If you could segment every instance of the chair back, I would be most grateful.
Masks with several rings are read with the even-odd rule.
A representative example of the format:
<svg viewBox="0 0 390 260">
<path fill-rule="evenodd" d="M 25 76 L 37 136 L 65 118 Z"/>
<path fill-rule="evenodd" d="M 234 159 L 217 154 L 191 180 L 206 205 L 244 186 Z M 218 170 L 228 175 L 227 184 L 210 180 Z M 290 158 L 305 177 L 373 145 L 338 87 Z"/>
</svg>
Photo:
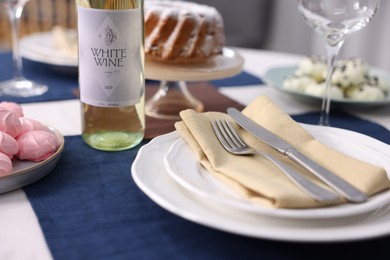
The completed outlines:
<svg viewBox="0 0 390 260">
<path fill-rule="evenodd" d="M 75 0 L 30 0 L 26 5 L 22 14 L 20 25 L 20 36 L 22 37 L 25 35 L 30 34 L 35 32 L 50 31 L 54 25 L 59 25 L 68 28 L 76 28 L 76 13 Z M 6 11 L 1 7 L 0 14 L 0 48 L 6 49 L 11 47 L 11 42 L 10 27 Z"/>
</svg>

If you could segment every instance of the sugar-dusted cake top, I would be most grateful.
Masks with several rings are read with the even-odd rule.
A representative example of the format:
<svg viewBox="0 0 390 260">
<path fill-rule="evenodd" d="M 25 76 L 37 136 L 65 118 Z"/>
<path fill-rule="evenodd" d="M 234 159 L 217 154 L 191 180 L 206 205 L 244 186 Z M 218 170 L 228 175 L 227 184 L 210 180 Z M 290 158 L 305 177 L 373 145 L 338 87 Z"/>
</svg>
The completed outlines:
<svg viewBox="0 0 390 260">
<path fill-rule="evenodd" d="M 190 2 L 174 1 L 160 1 L 150 0 L 145 2 L 145 53 L 164 61 L 183 60 L 183 59 L 192 60 L 203 60 L 218 54 L 222 53 L 225 38 L 223 20 L 219 12 L 213 7 Z"/>
</svg>

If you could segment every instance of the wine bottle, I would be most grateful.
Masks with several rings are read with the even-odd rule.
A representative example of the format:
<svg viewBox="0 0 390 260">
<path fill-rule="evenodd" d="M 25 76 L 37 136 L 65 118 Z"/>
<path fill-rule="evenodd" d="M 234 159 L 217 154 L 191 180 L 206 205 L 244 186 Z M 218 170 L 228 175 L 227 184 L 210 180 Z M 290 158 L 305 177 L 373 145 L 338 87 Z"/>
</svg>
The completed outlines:
<svg viewBox="0 0 390 260">
<path fill-rule="evenodd" d="M 115 151 L 129 149 L 140 143 L 144 136 L 145 123 L 144 100 L 145 85 L 144 70 L 144 35 L 143 0 L 76 0 L 77 5 L 79 60 L 79 78 L 82 125 L 82 137 L 87 144 L 96 149 L 108 151 Z"/>
</svg>

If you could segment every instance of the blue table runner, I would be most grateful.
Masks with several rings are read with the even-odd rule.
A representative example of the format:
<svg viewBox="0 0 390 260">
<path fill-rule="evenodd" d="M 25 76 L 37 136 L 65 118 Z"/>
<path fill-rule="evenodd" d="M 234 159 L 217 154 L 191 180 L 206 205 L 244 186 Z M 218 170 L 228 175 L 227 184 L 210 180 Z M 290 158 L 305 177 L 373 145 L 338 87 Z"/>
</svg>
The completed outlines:
<svg viewBox="0 0 390 260">
<path fill-rule="evenodd" d="M 136 149 L 119 152 L 104 152 L 95 150 L 87 146 L 80 136 L 66 136 L 65 141 L 65 149 L 57 166 L 48 176 L 37 182 L 25 187 L 25 191 L 38 218 L 49 247 L 55 259 L 258 259 L 329 259 L 333 256 L 340 255 L 359 257 L 370 256 L 369 250 L 363 249 L 368 246 L 377 253 L 387 250 L 390 237 L 362 242 L 313 244 L 303 243 L 298 244 L 250 238 L 227 233 L 208 228 L 180 218 L 161 208 L 142 193 L 131 178 L 130 167 L 140 147 L 148 142 L 144 140 Z M 332 114 L 334 126 L 354 130 L 377 138 L 390 144 L 390 132 L 381 126 L 344 113 Z M 308 123 L 316 123 L 319 117 L 319 113 L 308 113 L 293 117 L 298 121 Z"/>
<path fill-rule="evenodd" d="M 24 188 L 28 198 L 37 216 L 47 243 L 54 259 L 330 259 L 337 256 L 346 256 L 360 259 L 374 257 L 387 259 L 390 237 L 380 238 L 361 242 L 339 243 L 292 243 L 249 238 L 212 229 L 188 221 L 166 211 L 153 202 L 139 189 L 131 178 L 130 167 L 140 147 L 149 141 L 144 141 L 137 147 L 131 150 L 113 153 L 94 150 L 86 145 L 80 136 L 65 136 L 65 148 L 56 168 L 44 178 Z M 78 87 L 76 74 L 62 74 L 51 71 L 50 66 L 25 60 L 25 76 L 49 84 L 49 92 L 42 96 L 20 100 L 8 97 L 0 96 L 0 100 L 14 101 L 21 103 L 56 100 L 73 99 L 72 90 Z M 353 130 L 374 137 L 390 145 L 390 132 L 379 125 L 339 111 L 331 111 L 332 126 Z M 217 86 L 230 86 L 259 84 L 262 80 L 244 72 L 232 78 L 211 82 Z M 0 81 L 12 77 L 11 53 L 0 54 Z M 317 124 L 319 113 L 306 113 L 292 117 L 299 122 Z"/>
<path fill-rule="evenodd" d="M 24 69 L 24 76 L 28 79 L 34 80 L 47 85 L 49 88 L 47 92 L 40 96 L 24 98 L 5 96 L 0 96 L 0 101 L 10 101 L 20 103 L 40 102 L 62 100 L 76 99 L 77 98 L 74 94 L 74 90 L 78 89 L 78 77 L 76 69 L 68 71 L 53 70 L 53 66 L 24 59 L 23 61 Z M 234 86 L 249 85 L 262 84 L 262 81 L 257 77 L 244 71 L 239 74 L 225 79 L 211 81 L 212 84 L 217 87 L 226 86 Z M 10 52 L 6 52 L 4 53 L 0 53 L 0 82 L 12 78 L 13 74 L 12 56 Z"/>
<path fill-rule="evenodd" d="M 330 122 L 333 127 L 336 127 L 350 130 L 364 134 L 370 136 L 379 140 L 385 143 L 390 144 L 390 131 L 384 127 L 373 122 L 354 116 L 342 111 L 335 110 L 331 111 L 330 118 Z M 320 117 L 318 112 L 310 112 L 306 113 L 292 116 L 294 120 L 303 123 L 317 125 Z"/>
</svg>

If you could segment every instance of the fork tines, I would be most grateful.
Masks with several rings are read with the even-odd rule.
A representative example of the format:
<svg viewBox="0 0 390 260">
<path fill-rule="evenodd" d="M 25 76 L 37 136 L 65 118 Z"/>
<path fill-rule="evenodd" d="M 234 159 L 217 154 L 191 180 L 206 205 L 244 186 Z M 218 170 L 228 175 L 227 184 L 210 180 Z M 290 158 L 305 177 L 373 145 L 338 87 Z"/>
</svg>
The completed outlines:
<svg viewBox="0 0 390 260">
<path fill-rule="evenodd" d="M 234 129 L 227 119 L 216 119 L 211 121 L 212 125 L 213 128 L 218 138 L 224 147 L 229 150 L 235 147 L 241 147 L 246 146 L 244 142 L 242 140 L 236 133 Z"/>
</svg>

